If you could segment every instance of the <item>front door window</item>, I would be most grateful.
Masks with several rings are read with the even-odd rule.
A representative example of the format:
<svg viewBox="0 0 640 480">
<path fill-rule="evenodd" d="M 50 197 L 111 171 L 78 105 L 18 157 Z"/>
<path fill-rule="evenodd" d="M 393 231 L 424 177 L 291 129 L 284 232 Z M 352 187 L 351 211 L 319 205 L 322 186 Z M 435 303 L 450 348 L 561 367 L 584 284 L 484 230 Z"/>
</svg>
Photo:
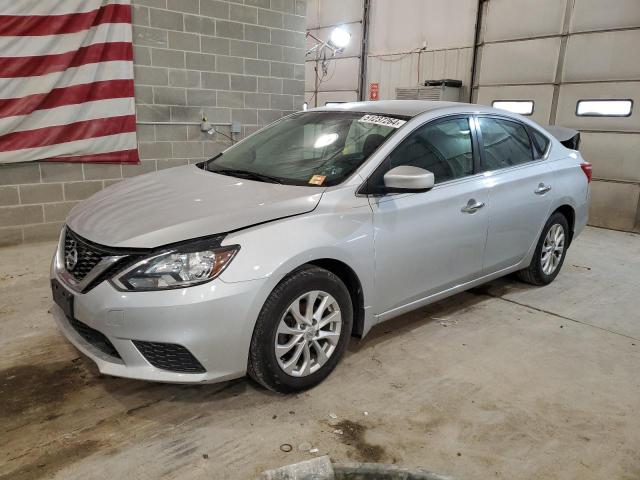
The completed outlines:
<svg viewBox="0 0 640 480">
<path fill-rule="evenodd" d="M 370 183 L 373 192 L 384 189 L 384 174 L 391 169 L 400 166 L 414 166 L 433 172 L 437 184 L 471 175 L 474 173 L 473 146 L 468 117 L 457 117 L 426 124 L 412 132 L 390 155 L 372 176 Z"/>
</svg>

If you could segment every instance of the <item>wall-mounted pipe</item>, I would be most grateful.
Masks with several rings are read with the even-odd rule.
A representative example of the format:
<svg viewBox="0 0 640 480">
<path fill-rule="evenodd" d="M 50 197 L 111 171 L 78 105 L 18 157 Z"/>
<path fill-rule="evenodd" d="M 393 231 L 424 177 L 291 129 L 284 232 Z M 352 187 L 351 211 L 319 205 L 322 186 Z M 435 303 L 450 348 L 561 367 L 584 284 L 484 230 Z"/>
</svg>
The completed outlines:
<svg viewBox="0 0 640 480">
<path fill-rule="evenodd" d="M 360 74 L 359 91 L 359 100 L 362 101 L 367 100 L 366 96 L 367 88 L 367 65 L 370 23 L 370 14 L 371 0 L 363 0 L 363 7 L 362 30 L 362 43 L 360 59 L 360 69 L 359 76 Z"/>
<path fill-rule="evenodd" d="M 469 89 L 469 96 L 468 100 L 471 104 L 473 100 L 473 93 L 474 87 L 476 80 L 477 70 L 476 66 L 477 60 L 477 52 L 479 47 L 480 41 L 482 22 L 482 15 L 483 5 L 485 0 L 478 0 L 476 18 L 474 38 L 474 42 L 472 58 L 471 73 L 471 77 Z"/>
</svg>

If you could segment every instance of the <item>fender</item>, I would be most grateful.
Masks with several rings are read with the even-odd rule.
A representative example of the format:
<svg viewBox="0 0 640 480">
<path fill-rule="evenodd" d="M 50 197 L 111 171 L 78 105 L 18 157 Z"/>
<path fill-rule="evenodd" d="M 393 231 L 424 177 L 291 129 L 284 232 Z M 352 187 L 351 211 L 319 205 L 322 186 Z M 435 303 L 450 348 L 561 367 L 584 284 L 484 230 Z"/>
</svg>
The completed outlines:
<svg viewBox="0 0 640 480">
<path fill-rule="evenodd" d="M 347 265 L 354 271 L 361 283 L 365 310 L 365 332 L 373 325 L 373 316 L 371 299 L 375 280 L 375 262 L 373 242 L 373 214 L 367 198 L 355 196 L 355 185 L 326 190 L 316 210 L 306 213 L 228 233 L 222 244 L 240 244 L 240 251 L 225 271 L 220 275 L 220 280 L 228 283 L 263 280 L 266 293 L 255 300 L 264 302 L 268 295 L 283 278 L 298 267 L 310 262 L 325 259 L 337 260 Z"/>
</svg>

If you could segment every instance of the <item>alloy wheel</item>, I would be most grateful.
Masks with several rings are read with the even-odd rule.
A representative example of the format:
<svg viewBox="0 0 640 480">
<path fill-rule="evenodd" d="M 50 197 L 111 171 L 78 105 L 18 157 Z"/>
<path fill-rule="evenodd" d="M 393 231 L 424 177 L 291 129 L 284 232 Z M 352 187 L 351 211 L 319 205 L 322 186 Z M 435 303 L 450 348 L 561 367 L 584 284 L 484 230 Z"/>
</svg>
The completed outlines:
<svg viewBox="0 0 640 480">
<path fill-rule="evenodd" d="M 279 322 L 275 338 L 275 352 L 278 363 L 284 372 L 291 376 L 302 377 L 309 375 L 319 370 L 329 359 L 335 351 L 339 341 L 342 327 L 342 318 L 340 308 L 334 297 L 324 291 L 314 290 L 301 295 L 290 304 Z"/>
<path fill-rule="evenodd" d="M 559 224 L 553 224 L 548 231 L 543 244 L 541 258 L 541 262 L 542 270 L 545 275 L 552 275 L 558 267 L 562 258 L 565 246 L 565 234 L 563 226 Z"/>
</svg>

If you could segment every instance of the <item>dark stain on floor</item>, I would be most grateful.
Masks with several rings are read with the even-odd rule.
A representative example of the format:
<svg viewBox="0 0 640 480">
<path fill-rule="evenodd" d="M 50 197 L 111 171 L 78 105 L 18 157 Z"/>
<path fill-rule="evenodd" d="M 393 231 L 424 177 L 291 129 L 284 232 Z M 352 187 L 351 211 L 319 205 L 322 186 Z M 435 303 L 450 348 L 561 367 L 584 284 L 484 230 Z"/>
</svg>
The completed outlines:
<svg viewBox="0 0 640 480">
<path fill-rule="evenodd" d="M 86 457 L 99 450 L 103 447 L 100 442 L 93 440 L 87 440 L 67 447 L 52 450 L 42 455 L 12 471 L 6 474 L 0 474 L 0 480 L 32 480 L 44 478 L 49 478 L 67 466 L 77 462 Z"/>
<path fill-rule="evenodd" d="M 87 384 L 93 378 L 88 373 L 83 363 L 76 359 L 70 362 L 59 362 L 47 364 L 19 365 L 0 371 L 0 410 L 8 417 L 17 416 L 34 409 L 48 409 L 48 415 L 56 415 L 59 404 L 63 402 L 67 394 L 75 392 L 82 386 Z"/>
<path fill-rule="evenodd" d="M 387 456 L 385 449 L 381 446 L 368 443 L 364 438 L 366 431 L 366 427 L 356 422 L 349 420 L 344 420 L 337 423 L 334 428 L 342 430 L 343 434 L 339 436 L 340 441 L 346 445 L 353 447 L 355 451 L 353 456 L 355 460 L 366 462 L 378 462 Z"/>
</svg>

